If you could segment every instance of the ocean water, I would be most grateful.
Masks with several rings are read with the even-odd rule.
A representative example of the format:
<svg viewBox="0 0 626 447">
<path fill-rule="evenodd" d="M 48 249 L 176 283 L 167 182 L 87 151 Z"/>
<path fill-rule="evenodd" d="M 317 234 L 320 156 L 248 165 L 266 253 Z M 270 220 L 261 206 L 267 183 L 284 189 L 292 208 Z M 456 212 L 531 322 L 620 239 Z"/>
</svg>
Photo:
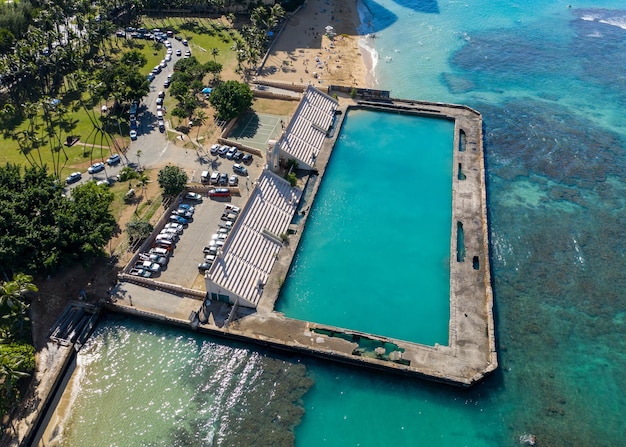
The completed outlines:
<svg viewBox="0 0 626 447">
<path fill-rule="evenodd" d="M 536 436 L 538 446 L 621 446 L 626 438 L 626 130 L 622 113 L 626 102 L 626 10 L 623 1 L 527 1 L 364 0 L 372 15 L 364 24 L 377 37 L 366 40 L 376 50 L 378 87 L 392 90 L 392 96 L 464 103 L 480 110 L 484 116 L 493 282 L 500 369 L 471 391 L 383 375 L 306 358 L 280 358 L 254 347 L 230 344 L 140 322 L 105 322 L 91 343 L 93 348 L 80 354 L 78 372 L 97 384 L 77 395 L 94 402 L 79 410 L 78 398 L 66 426 L 78 434 L 80 422 L 101 427 L 102 434 L 124 421 L 112 406 L 121 399 L 137 402 L 133 410 L 150 404 L 140 388 L 137 397 L 129 389 L 108 397 L 105 384 L 144 379 L 147 386 L 152 378 L 171 373 L 166 382 L 182 389 L 174 394 L 166 388 L 148 391 L 153 398 L 162 397 L 148 416 L 159 431 L 171 434 L 161 445 L 145 423 L 136 429 L 127 423 L 122 430 L 129 441 L 118 444 L 105 437 L 83 445 L 519 446 L 529 433 Z M 143 350 L 156 352 L 140 363 L 111 358 L 116 353 L 125 358 L 119 340 L 145 334 Z M 164 339 L 180 340 L 178 345 L 165 344 Z M 228 438 L 234 432 L 249 438 Z"/>
<path fill-rule="evenodd" d="M 307 222 L 306 228 L 277 302 L 277 310 L 292 318 L 323 323 L 430 345 L 448 343 L 450 280 L 450 246 L 452 203 L 451 186 L 454 127 L 453 121 L 362 110 L 350 110 L 345 120 Z"/>
</svg>

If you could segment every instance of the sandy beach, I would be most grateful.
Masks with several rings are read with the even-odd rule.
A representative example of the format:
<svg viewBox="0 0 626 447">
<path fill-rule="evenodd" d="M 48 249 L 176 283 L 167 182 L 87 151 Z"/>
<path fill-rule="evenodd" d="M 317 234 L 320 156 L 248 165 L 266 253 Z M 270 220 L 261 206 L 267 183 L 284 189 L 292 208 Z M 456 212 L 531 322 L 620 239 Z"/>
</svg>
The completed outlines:
<svg viewBox="0 0 626 447">
<path fill-rule="evenodd" d="M 310 84 L 319 87 L 324 87 L 329 84 L 350 85 L 361 87 L 371 87 L 372 81 L 370 73 L 371 61 L 369 54 L 360 47 L 358 29 L 360 21 L 357 9 L 357 0 L 309 0 L 288 20 L 281 34 L 275 43 L 257 79 L 286 82 L 296 84 Z M 336 35 L 331 40 L 326 34 L 326 26 L 332 26 Z"/>
</svg>

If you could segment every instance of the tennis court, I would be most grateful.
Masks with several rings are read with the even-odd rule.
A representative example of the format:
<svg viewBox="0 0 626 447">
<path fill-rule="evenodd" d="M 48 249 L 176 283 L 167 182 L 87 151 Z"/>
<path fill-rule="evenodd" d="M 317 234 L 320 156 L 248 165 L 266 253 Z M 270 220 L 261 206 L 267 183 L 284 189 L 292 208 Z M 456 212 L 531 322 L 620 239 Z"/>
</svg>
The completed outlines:
<svg viewBox="0 0 626 447">
<path fill-rule="evenodd" d="M 266 150 L 267 142 L 271 139 L 278 139 L 282 130 L 283 122 L 286 127 L 287 117 L 253 112 L 247 112 L 241 116 L 236 125 L 227 138 L 245 145 L 261 150 Z"/>
</svg>

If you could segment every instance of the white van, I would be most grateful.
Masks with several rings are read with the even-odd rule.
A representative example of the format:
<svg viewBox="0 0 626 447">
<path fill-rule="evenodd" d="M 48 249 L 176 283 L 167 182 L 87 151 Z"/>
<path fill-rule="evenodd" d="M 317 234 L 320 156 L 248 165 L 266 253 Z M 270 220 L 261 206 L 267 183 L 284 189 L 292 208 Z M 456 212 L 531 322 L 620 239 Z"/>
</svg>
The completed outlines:
<svg viewBox="0 0 626 447">
<path fill-rule="evenodd" d="M 209 171 L 202 171 L 201 176 L 201 183 L 205 184 L 208 183 L 209 183 Z"/>
</svg>

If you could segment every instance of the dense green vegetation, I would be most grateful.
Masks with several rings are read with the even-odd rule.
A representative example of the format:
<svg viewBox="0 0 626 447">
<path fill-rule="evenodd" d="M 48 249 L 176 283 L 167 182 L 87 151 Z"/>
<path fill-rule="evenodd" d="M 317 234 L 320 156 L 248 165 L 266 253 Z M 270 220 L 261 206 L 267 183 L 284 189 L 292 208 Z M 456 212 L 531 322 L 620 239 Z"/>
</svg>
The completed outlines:
<svg viewBox="0 0 626 447">
<path fill-rule="evenodd" d="M 188 180 L 188 176 L 183 170 L 176 166 L 168 165 L 159 171 L 157 179 L 159 185 L 163 190 L 163 195 L 165 196 L 174 197 L 181 193 L 185 188 Z"/>
<path fill-rule="evenodd" d="M 227 121 L 240 115 L 251 107 L 253 100 L 253 95 L 250 87 L 246 84 L 235 81 L 227 81 L 218 85 L 212 92 L 208 100 L 216 110 L 218 119 Z"/>
<path fill-rule="evenodd" d="M 4 417 L 19 397 L 19 381 L 31 374 L 35 366 L 34 347 L 30 344 L 29 323 L 28 313 L 29 305 L 26 299 L 26 293 L 37 291 L 37 287 L 31 283 L 32 277 L 20 273 L 15 275 L 11 281 L 0 282 L 0 339 L 0 417 Z"/>
<path fill-rule="evenodd" d="M 16 165 L 8 164 L 0 169 L 0 270 L 6 278 L 17 272 L 40 273 L 54 272 L 61 265 L 80 260 L 86 262 L 102 254 L 102 249 L 113 234 L 115 222 L 109 211 L 109 206 L 113 199 L 113 195 L 106 186 L 99 186 L 94 182 L 88 182 L 73 189 L 71 198 L 64 197 L 62 191 L 54 177 L 48 174 L 46 169 L 34 167 L 22 169 Z"/>
</svg>

